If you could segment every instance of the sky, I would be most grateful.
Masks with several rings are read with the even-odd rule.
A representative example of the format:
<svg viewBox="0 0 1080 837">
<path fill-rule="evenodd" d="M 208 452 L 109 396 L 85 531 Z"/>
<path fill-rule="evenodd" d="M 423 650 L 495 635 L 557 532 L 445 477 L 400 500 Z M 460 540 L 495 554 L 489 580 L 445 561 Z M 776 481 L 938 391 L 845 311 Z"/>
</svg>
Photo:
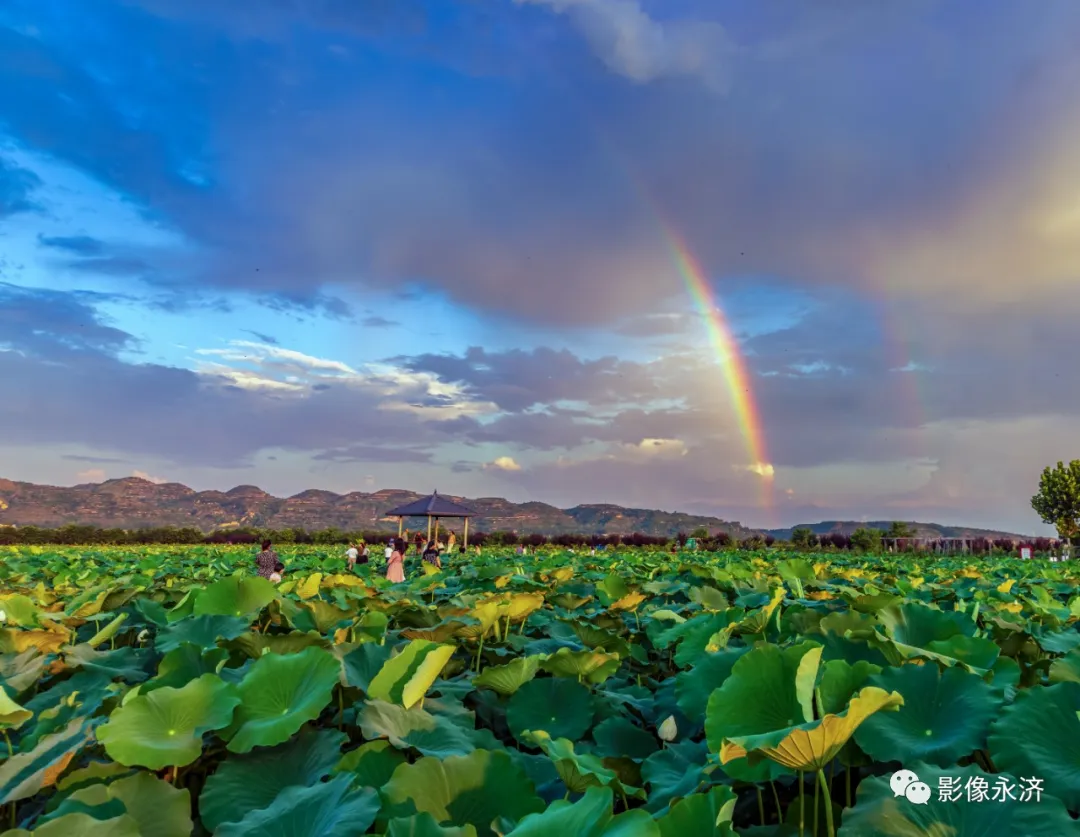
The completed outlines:
<svg viewBox="0 0 1080 837">
<path fill-rule="evenodd" d="M 252 484 L 283 497 L 312 487 L 341 492 L 396 488 L 571 505 L 602 502 L 715 515 L 756 527 L 830 520 L 908 519 L 1050 534 L 1029 506 L 1043 466 L 1080 455 L 1080 3 L 937 0 L 384 0 L 8 0 L 0 5 L 0 477 L 66 486 L 134 475 L 206 489 Z"/>
</svg>

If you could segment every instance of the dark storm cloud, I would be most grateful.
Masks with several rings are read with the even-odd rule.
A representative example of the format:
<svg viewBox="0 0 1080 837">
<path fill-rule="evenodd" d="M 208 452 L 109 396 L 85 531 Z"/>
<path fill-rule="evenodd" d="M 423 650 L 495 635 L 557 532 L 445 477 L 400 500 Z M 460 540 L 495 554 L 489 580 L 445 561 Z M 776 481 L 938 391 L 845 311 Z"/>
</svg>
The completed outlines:
<svg viewBox="0 0 1080 837">
<path fill-rule="evenodd" d="M 317 461 L 323 461 L 347 463 L 354 462 L 389 463 L 401 463 L 408 462 L 419 463 L 430 462 L 433 456 L 431 452 L 407 447 L 389 447 L 364 444 L 360 444 L 321 452 L 311 458 Z"/>
<path fill-rule="evenodd" d="M 78 295 L 42 289 L 29 289 L 0 282 L 0 344 L 12 349 L 46 359 L 62 358 L 74 353 L 110 355 L 134 343 L 132 336 L 103 322 L 92 305 Z"/>
<path fill-rule="evenodd" d="M 1055 148 L 1067 125 L 1057 94 L 1075 88 L 1077 69 L 1069 39 L 1080 27 L 1080 9 L 1069 3 L 1048 3 L 1037 16 L 1010 2 L 987 3 L 977 18 L 960 17 L 941 4 L 815 4 L 796 13 L 780 1 L 739 8 L 694 2 L 667 16 L 643 3 L 643 32 L 660 34 L 621 45 L 597 39 L 595 14 L 610 23 L 634 4 L 580 3 L 586 23 L 535 6 L 429 2 L 389 7 L 339 3 L 247 5 L 165 2 L 101 6 L 99 26 L 77 39 L 61 23 L 63 3 L 53 5 L 17 4 L 28 23 L 48 22 L 40 38 L 0 33 L 0 86 L 9 91 L 4 116 L 19 139 L 40 144 L 147 206 L 200 245 L 178 277 L 174 266 L 153 272 L 154 282 L 247 290 L 346 317 L 344 310 L 317 301 L 328 282 L 396 289 L 406 282 L 437 290 L 457 302 L 538 322 L 588 324 L 636 313 L 681 290 L 656 215 L 683 233 L 711 275 L 772 274 L 820 284 L 894 282 L 932 295 L 962 289 L 972 303 L 1015 291 L 1018 275 L 1028 276 L 1027 294 L 1064 282 L 1075 259 L 1067 236 L 1039 249 L 1028 239 L 1006 260 L 991 251 L 974 263 L 959 256 L 1014 225 L 1010 210 L 1037 216 L 1057 208 L 1053 173 L 1029 168 L 1068 162 Z M 687 21 L 712 31 L 720 24 L 734 42 L 730 91 L 723 97 L 694 73 L 657 73 L 657 45 Z M 395 45 L 381 53 L 394 84 L 377 85 L 339 63 L 382 40 Z M 466 57 L 490 41 L 504 46 L 483 80 L 468 75 Z M 418 77 L 412 61 L 430 44 L 439 48 L 426 57 L 446 70 L 439 86 Z M 909 58 L 901 75 L 866 59 L 870 41 L 885 53 Z M 465 121 L 447 102 L 476 101 L 475 117 Z M 1040 188 L 1017 192 L 1034 177 Z"/>
<path fill-rule="evenodd" d="M 61 458 L 65 460 L 95 464 L 121 464 L 127 462 L 127 460 L 117 458 L 69 454 L 65 454 Z"/>
<path fill-rule="evenodd" d="M 479 347 L 472 347 L 462 356 L 428 354 L 394 359 L 413 371 L 430 373 L 449 383 L 462 384 L 476 400 L 493 402 L 503 410 L 519 412 L 539 404 L 551 404 L 558 401 L 585 401 L 598 408 L 619 402 L 647 400 L 658 395 L 657 385 L 643 366 L 613 357 L 584 360 L 565 349 L 561 351 L 543 347 L 530 351 L 518 350 L 491 352 Z"/>
<path fill-rule="evenodd" d="M 280 345 L 277 339 L 269 335 L 256 331 L 245 329 L 241 329 L 242 332 L 250 335 L 260 342 L 272 346 L 276 346 Z"/>
<path fill-rule="evenodd" d="M 34 173 L 18 167 L 0 157 L 0 217 L 18 212 L 32 211 L 39 208 L 30 197 L 41 182 Z"/>
<path fill-rule="evenodd" d="M 104 244 L 99 240 L 86 236 L 45 236 L 39 235 L 38 240 L 44 246 L 81 256 L 97 256 L 104 250 Z"/>
</svg>

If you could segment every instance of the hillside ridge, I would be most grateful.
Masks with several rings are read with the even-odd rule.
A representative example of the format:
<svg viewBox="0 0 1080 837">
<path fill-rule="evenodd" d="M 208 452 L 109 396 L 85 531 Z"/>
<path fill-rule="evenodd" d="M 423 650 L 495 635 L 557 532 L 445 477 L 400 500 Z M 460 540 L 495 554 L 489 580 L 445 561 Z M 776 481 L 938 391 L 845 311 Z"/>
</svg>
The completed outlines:
<svg viewBox="0 0 1080 837">
<path fill-rule="evenodd" d="M 224 490 L 197 491 L 179 483 L 155 483 L 136 476 L 64 487 L 0 479 L 0 525 L 55 527 L 71 524 L 130 529 L 162 526 L 193 527 L 205 532 L 239 527 L 298 528 L 313 531 L 332 527 L 348 531 L 382 528 L 396 531 L 397 519 L 385 517 L 385 511 L 427 495 L 401 488 L 342 494 L 311 488 L 285 498 L 276 497 L 251 484 Z M 759 531 L 715 517 L 647 509 L 632 509 L 610 504 L 582 504 L 566 510 L 536 500 L 517 504 L 498 497 L 469 498 L 446 494 L 447 499 L 466 505 L 478 513 L 469 524 L 473 531 L 513 530 L 521 534 L 634 534 L 669 536 L 703 527 L 712 532 L 723 531 L 735 538 L 747 538 Z"/>
</svg>

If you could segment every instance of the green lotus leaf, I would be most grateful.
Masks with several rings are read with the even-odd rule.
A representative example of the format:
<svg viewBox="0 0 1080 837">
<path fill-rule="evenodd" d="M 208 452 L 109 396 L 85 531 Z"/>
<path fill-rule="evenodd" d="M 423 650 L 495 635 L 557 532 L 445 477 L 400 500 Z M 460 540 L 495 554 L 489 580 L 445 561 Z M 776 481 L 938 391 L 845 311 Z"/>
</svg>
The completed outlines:
<svg viewBox="0 0 1080 837">
<path fill-rule="evenodd" d="M 290 655 L 266 654 L 257 660 L 237 688 L 241 701 L 232 724 L 224 734 L 230 752 L 246 753 L 257 746 L 266 747 L 284 743 L 307 722 L 316 719 L 331 700 L 334 687 L 339 683 L 340 665 L 333 655 L 319 648 L 309 648 L 299 653 Z"/>
<path fill-rule="evenodd" d="M 286 788 L 297 786 L 307 787 L 330 775 L 340 758 L 340 748 L 347 738 L 342 732 L 328 730 L 315 730 L 305 726 L 294 739 L 274 747 L 257 749 L 249 753 L 227 758 L 207 780 L 199 798 L 199 809 L 203 825 L 213 832 L 223 823 L 240 821 L 251 812 L 269 807 Z"/>
<path fill-rule="evenodd" d="M 13 837 L 20 834 L 35 837 L 144 837 L 139 827 L 139 823 L 132 817 L 125 814 L 117 817 L 101 820 L 85 813 L 72 813 L 58 819 L 52 820 L 40 826 L 32 832 L 20 830 L 5 832 L 5 837 Z"/>
<path fill-rule="evenodd" d="M 409 641 L 399 654 L 390 658 L 371 681 L 367 691 L 370 698 L 400 704 L 407 709 L 422 700 L 457 648 L 452 645 L 444 645 L 420 639 Z"/>
<path fill-rule="evenodd" d="M 721 650 L 719 647 L 712 647 L 717 633 L 733 630 L 743 616 L 743 610 L 734 608 L 718 613 L 710 613 L 695 617 L 682 625 L 683 631 L 675 655 L 675 662 L 681 667 L 697 665 L 705 655 Z"/>
<path fill-rule="evenodd" d="M 260 611 L 277 597 L 277 590 L 270 581 L 258 576 L 243 577 L 235 576 L 219 580 L 201 590 L 195 600 L 193 611 L 195 616 L 217 615 L 239 617 L 248 617 Z"/>
<path fill-rule="evenodd" d="M 735 833 L 731 822 L 737 797 L 731 789 L 725 786 L 717 786 L 704 793 L 697 793 L 686 797 L 672 805 L 667 813 L 657 819 L 661 837 L 687 837 L 692 834 L 696 837 L 734 837 Z"/>
<path fill-rule="evenodd" d="M 820 681 L 817 688 L 821 712 L 825 714 L 837 714 L 847 706 L 851 699 L 867 682 L 870 676 L 882 672 L 882 667 L 862 660 L 852 663 L 842 660 L 830 660 L 822 666 Z"/>
<path fill-rule="evenodd" d="M 177 649 L 183 644 L 188 643 L 202 649 L 216 648 L 219 637 L 228 640 L 238 637 L 249 629 L 251 623 L 247 617 L 222 615 L 203 615 L 182 620 L 162 629 L 156 637 L 155 646 L 158 651 L 164 653 Z"/>
<path fill-rule="evenodd" d="M 871 757 L 881 762 L 898 761 L 903 764 L 922 761 L 945 768 L 984 746 L 991 721 L 997 716 L 1000 704 L 991 686 L 977 675 L 959 668 L 950 668 L 942 672 L 937 665 L 927 664 L 891 668 L 870 677 L 867 682 L 888 691 L 897 691 L 904 697 L 903 706 L 896 712 L 879 713 L 867 718 L 855 733 L 855 741 Z"/>
<path fill-rule="evenodd" d="M 472 825 L 458 826 L 442 826 L 427 812 L 404 818 L 395 818 L 388 821 L 385 837 L 477 837 L 477 830 Z"/>
<path fill-rule="evenodd" d="M 100 809 L 111 803 L 120 804 L 120 813 L 129 815 L 137 824 L 141 837 L 189 837 L 193 829 L 190 793 L 185 789 L 178 789 L 148 773 L 141 772 L 106 784 L 95 784 L 79 789 L 68 796 L 53 813 L 57 816 L 74 813 L 78 805 Z"/>
<path fill-rule="evenodd" d="M 612 812 L 613 792 L 608 788 L 591 787 L 585 791 L 584 796 L 574 803 L 560 802 L 554 803 L 541 813 L 531 814 L 522 819 L 507 837 L 614 837 L 660 837 L 659 827 L 647 811 L 637 810 L 614 816 Z"/>
<path fill-rule="evenodd" d="M 97 729 L 97 737 L 113 760 L 127 766 L 141 766 L 156 770 L 171 766 L 184 766 L 194 761 L 202 752 L 202 734 L 228 726 L 241 699 L 235 689 L 215 675 L 207 674 L 180 688 L 161 688 L 144 695 L 138 695 L 113 711 L 107 723 Z"/>
<path fill-rule="evenodd" d="M 709 750 L 704 742 L 687 741 L 670 745 L 648 757 L 642 765 L 642 778 L 650 789 L 645 808 L 654 814 L 663 811 L 674 801 L 697 792 L 708 779 L 705 769 Z"/>
<path fill-rule="evenodd" d="M 711 695 L 707 705 L 705 727 L 709 748 L 718 753 L 726 740 L 764 734 L 792 728 L 804 723 L 803 709 L 795 686 L 802 657 L 819 646 L 815 643 L 805 642 L 785 649 L 769 644 L 759 644 L 735 662 L 730 676 Z M 734 778 L 752 782 L 777 777 L 787 771 L 779 765 L 730 762 L 723 769 Z"/>
<path fill-rule="evenodd" d="M 43 788 L 52 786 L 77 753 L 87 742 L 92 731 L 88 719 L 76 717 L 62 730 L 45 736 L 28 752 L 19 752 L 0 764 L 0 805 L 28 798 L 36 794 Z"/>
<path fill-rule="evenodd" d="M 1021 691 L 1012 705 L 1006 706 L 992 726 L 988 741 L 988 748 L 995 767 L 1020 777 L 1044 778 L 1046 792 L 1061 799 L 1070 810 L 1080 810 L 1080 717 L 1080 683 L 1064 682 L 1051 686 Z"/>
<path fill-rule="evenodd" d="M 925 804 L 914 804 L 903 796 L 896 796 L 889 785 L 889 775 L 864 779 L 859 785 L 854 807 L 845 810 L 837 837 L 935 837 L 947 835 L 1023 835 L 1027 837 L 1065 837 L 1078 834 L 1077 823 L 1072 820 L 1061 801 L 1044 793 L 1039 801 L 1019 802 L 1022 790 L 1016 779 L 1007 774 L 985 774 L 974 766 L 941 768 L 916 762 L 904 765 L 905 769 L 913 771 L 931 790 L 930 800 Z M 983 802 L 966 801 L 968 782 L 985 782 L 986 797 Z M 942 778 L 959 789 L 960 797 L 945 801 L 939 792 Z M 1002 781 L 1010 787 L 1014 802 L 994 799 L 995 787 Z"/>
<path fill-rule="evenodd" d="M 538 655 L 529 655 L 512 660 L 509 664 L 488 667 L 471 682 L 478 688 L 486 688 L 504 696 L 511 696 L 526 683 L 532 680 L 538 672 L 542 656 Z"/>
<path fill-rule="evenodd" d="M 658 742 L 652 734 L 633 723 L 625 717 L 613 716 L 600 723 L 593 731 L 593 737 L 597 744 L 597 753 L 603 757 L 624 757 L 637 761 L 642 761 L 658 750 Z"/>
<path fill-rule="evenodd" d="M 516 819 L 545 809 L 545 803 L 536 794 L 532 783 L 507 753 L 477 750 L 467 755 L 443 759 L 425 757 L 412 764 L 403 764 L 396 769 L 391 779 L 381 790 L 392 816 L 405 816 L 415 813 L 429 813 L 441 824 L 460 826 L 472 824 L 481 837 L 493 835 L 490 825 L 499 815 Z"/>
<path fill-rule="evenodd" d="M 759 757 L 767 758 L 792 770 L 803 772 L 820 770 L 834 758 L 868 717 L 880 711 L 894 710 L 903 704 L 903 697 L 897 692 L 890 692 L 868 685 L 853 698 L 846 709 L 840 713 L 826 715 L 820 719 L 784 729 L 758 735 L 738 736 L 725 740 L 719 752 L 722 765 L 747 756 L 752 766 Z"/>
<path fill-rule="evenodd" d="M 8 625 L 27 628 L 35 628 L 40 625 L 39 618 L 41 610 L 29 597 L 19 594 L 13 594 L 0 599 L 0 610 L 4 617 L 1 621 Z"/>
<path fill-rule="evenodd" d="M 413 748 L 426 756 L 446 757 L 467 754 L 476 749 L 499 749 L 500 744 L 488 730 L 467 730 L 444 715 L 434 715 L 416 706 L 407 710 L 399 705 L 369 700 L 360 712 L 359 723 L 366 739 L 387 738 L 394 747 L 401 749 Z"/>
<path fill-rule="evenodd" d="M 73 668 L 80 667 L 88 672 L 106 674 L 110 679 L 123 680 L 129 683 L 138 683 L 150 678 L 157 658 L 151 651 L 128 646 L 110 651 L 97 651 L 85 643 L 65 649 L 64 655 L 68 666 Z"/>
<path fill-rule="evenodd" d="M 370 643 L 366 643 L 348 651 L 341 659 L 343 680 L 346 685 L 360 689 L 367 693 L 371 682 L 391 656 L 391 649 L 387 646 Z"/>
<path fill-rule="evenodd" d="M 888 638 L 904 645 L 916 648 L 927 648 L 931 642 L 946 640 L 959 635 L 971 637 L 975 634 L 976 626 L 969 616 L 957 611 L 944 611 L 915 602 L 910 602 L 899 606 L 887 608 L 879 612 L 878 619 L 885 629 Z"/>
<path fill-rule="evenodd" d="M 557 677 L 575 677 L 596 684 L 602 683 L 614 674 L 619 668 L 621 661 L 618 655 L 590 649 L 575 651 L 568 648 L 560 648 L 557 652 L 543 659 L 539 664 L 541 669 Z"/>
<path fill-rule="evenodd" d="M 630 644 L 624 638 L 613 632 L 599 628 L 590 624 L 578 622 L 573 622 L 569 624 L 574 634 L 587 649 L 598 649 L 616 654 L 621 658 L 627 657 L 631 652 Z"/>
<path fill-rule="evenodd" d="M 184 644 L 165 655 L 159 664 L 157 675 L 141 687 L 141 693 L 145 694 L 158 688 L 165 687 L 179 688 L 204 675 L 219 673 L 229 656 L 227 650 L 222 648 L 214 648 L 205 652 L 200 647 L 190 644 Z"/>
<path fill-rule="evenodd" d="M 1053 661 L 1050 667 L 1049 678 L 1051 683 L 1071 682 L 1080 683 L 1080 649 L 1071 651 L 1063 657 Z"/>
<path fill-rule="evenodd" d="M 333 648 L 332 642 L 316 632 L 280 634 L 273 634 L 254 632 L 248 632 L 223 644 L 226 648 L 243 652 L 253 659 L 258 659 L 268 653 L 282 656 L 295 654 L 313 647 L 329 651 Z"/>
<path fill-rule="evenodd" d="M 17 728 L 33 717 L 33 712 L 24 708 L 11 699 L 4 687 L 0 685 L 0 728 Z"/>
<path fill-rule="evenodd" d="M 251 812 L 240 821 L 222 824 L 214 833 L 214 837 L 356 837 L 365 833 L 375 820 L 380 808 L 379 794 L 371 788 L 352 789 L 350 776 L 340 775 L 331 780 L 308 787 L 290 787 L 281 792 L 270 806 Z"/>
<path fill-rule="evenodd" d="M 580 793 L 591 787 L 601 786 L 614 788 L 623 797 L 631 796 L 643 799 L 647 796 L 643 789 L 624 783 L 618 771 L 605 765 L 601 759 L 588 753 L 577 753 L 572 742 L 564 738 L 552 739 L 545 731 L 537 731 L 525 735 L 526 739 L 542 750 L 552 761 L 560 778 L 571 793 Z"/>
<path fill-rule="evenodd" d="M 507 709 L 507 722 L 514 735 L 520 742 L 523 732 L 544 730 L 554 738 L 580 739 L 589 729 L 594 718 L 591 697 L 586 687 L 575 681 L 567 678 L 550 677 L 535 679 L 523 685 L 510 699 Z"/>
<path fill-rule="evenodd" d="M 1037 630 L 1032 632 L 1033 637 L 1042 649 L 1048 652 L 1065 654 L 1080 647 L 1080 632 L 1074 627 L 1068 627 L 1057 631 L 1049 631 Z"/>
<path fill-rule="evenodd" d="M 689 671 L 679 673 L 675 678 L 675 692 L 679 708 L 689 719 L 704 718 L 709 696 L 728 679 L 736 662 L 751 649 L 747 647 L 736 647 L 709 654 L 703 654 Z"/>
<path fill-rule="evenodd" d="M 406 762 L 406 756 L 386 740 L 377 740 L 368 742 L 342 756 L 333 769 L 333 773 L 346 772 L 352 775 L 355 786 L 380 788 L 388 782 L 398 766 Z"/>
</svg>

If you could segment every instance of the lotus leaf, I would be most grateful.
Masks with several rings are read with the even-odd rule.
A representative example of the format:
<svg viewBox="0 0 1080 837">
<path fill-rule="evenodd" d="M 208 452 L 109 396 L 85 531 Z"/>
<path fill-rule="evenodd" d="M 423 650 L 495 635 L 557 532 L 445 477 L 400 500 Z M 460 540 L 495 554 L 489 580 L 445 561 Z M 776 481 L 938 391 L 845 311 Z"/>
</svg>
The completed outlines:
<svg viewBox="0 0 1080 837">
<path fill-rule="evenodd" d="M 104 725 L 97 729 L 97 737 L 111 758 L 126 766 L 141 766 L 153 769 L 188 765 L 202 754 L 202 734 L 228 726 L 241 699 L 234 688 L 213 674 L 206 674 L 180 688 L 162 688 L 136 697 L 115 710 Z"/>
</svg>

